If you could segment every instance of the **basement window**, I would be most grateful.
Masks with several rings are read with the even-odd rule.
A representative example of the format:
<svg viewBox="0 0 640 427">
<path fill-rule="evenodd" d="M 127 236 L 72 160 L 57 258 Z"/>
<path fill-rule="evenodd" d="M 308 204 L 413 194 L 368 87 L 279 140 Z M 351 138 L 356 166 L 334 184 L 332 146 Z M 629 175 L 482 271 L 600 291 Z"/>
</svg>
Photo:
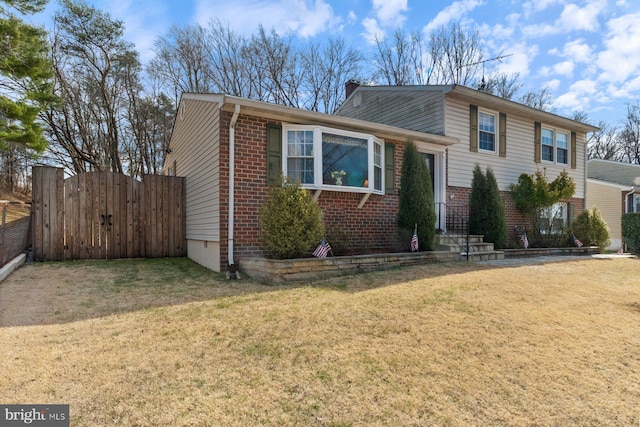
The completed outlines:
<svg viewBox="0 0 640 427">
<path fill-rule="evenodd" d="M 283 161 L 284 175 L 300 183 L 304 187 L 309 189 L 382 194 L 384 187 L 382 168 L 384 161 L 383 141 L 371 135 L 317 126 L 283 126 Z"/>
</svg>

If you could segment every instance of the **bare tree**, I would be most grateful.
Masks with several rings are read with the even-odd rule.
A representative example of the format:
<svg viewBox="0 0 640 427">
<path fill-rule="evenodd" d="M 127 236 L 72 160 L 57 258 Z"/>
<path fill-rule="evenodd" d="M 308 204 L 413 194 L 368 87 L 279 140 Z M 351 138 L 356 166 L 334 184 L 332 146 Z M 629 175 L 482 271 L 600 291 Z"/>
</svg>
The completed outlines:
<svg viewBox="0 0 640 427">
<path fill-rule="evenodd" d="M 513 99 L 523 86 L 523 84 L 520 80 L 520 73 L 510 73 L 494 72 L 485 80 L 484 75 L 481 82 L 481 83 L 477 85 L 478 90 L 509 100 Z"/>
<path fill-rule="evenodd" d="M 308 110 L 332 113 L 337 109 L 344 97 L 344 87 L 349 80 L 356 79 L 361 71 L 362 55 L 356 50 L 348 46 L 342 38 L 330 38 L 323 47 L 318 43 L 309 43 L 302 51 L 300 55 L 303 69 L 303 80 L 301 84 L 302 96 L 304 100 L 303 107 Z"/>
<path fill-rule="evenodd" d="M 154 46 L 156 55 L 148 67 L 148 72 L 167 84 L 166 90 L 172 92 L 176 103 L 183 92 L 198 93 L 205 93 L 213 91 L 213 72 L 210 60 L 210 52 L 207 33 L 199 24 L 191 24 L 183 27 L 172 27 L 166 37 L 161 37 L 157 39 Z"/>
<path fill-rule="evenodd" d="M 466 30 L 459 22 L 454 22 L 447 26 L 441 27 L 431 34 L 428 53 L 433 65 L 427 84 L 451 84 L 470 85 L 476 79 L 484 58 L 480 44 L 480 39 L 477 29 Z"/>
<path fill-rule="evenodd" d="M 244 37 L 236 33 L 227 25 L 218 20 L 211 20 L 206 32 L 206 46 L 210 71 L 209 77 L 212 84 L 217 92 L 248 98 L 252 98 L 252 77 L 247 66 L 250 57 L 245 57 L 248 42 Z"/>
<path fill-rule="evenodd" d="M 618 135 L 618 142 L 620 146 L 621 154 L 621 161 L 628 162 L 634 164 L 640 164 L 640 104 L 634 105 L 627 105 L 627 113 L 622 129 Z"/>
<path fill-rule="evenodd" d="M 519 102 L 530 107 L 538 109 L 544 111 L 552 112 L 556 109 L 553 106 L 553 98 L 548 88 L 543 88 L 536 91 L 530 91 L 521 96 Z"/>
<path fill-rule="evenodd" d="M 617 140 L 618 136 L 616 127 L 608 125 L 605 121 L 600 121 L 598 126 L 600 130 L 593 133 L 589 139 L 587 149 L 588 159 L 598 159 L 618 161 L 622 160 L 620 149 L 621 148 Z"/>
<path fill-rule="evenodd" d="M 373 57 L 373 64 L 375 68 L 374 74 L 375 78 L 380 80 L 388 85 L 395 86 L 422 84 L 422 39 L 417 35 L 408 35 L 400 30 L 396 30 L 391 40 L 381 37 L 376 37 L 375 41 L 377 49 Z"/>
</svg>

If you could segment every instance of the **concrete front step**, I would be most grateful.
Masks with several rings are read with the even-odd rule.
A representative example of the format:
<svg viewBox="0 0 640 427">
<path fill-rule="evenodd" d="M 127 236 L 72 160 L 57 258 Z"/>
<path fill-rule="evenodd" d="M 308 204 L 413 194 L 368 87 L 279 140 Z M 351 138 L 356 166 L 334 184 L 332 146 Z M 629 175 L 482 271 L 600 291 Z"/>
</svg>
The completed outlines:
<svg viewBox="0 0 640 427">
<path fill-rule="evenodd" d="M 494 260 L 503 260 L 505 257 L 504 252 L 500 251 L 493 251 L 482 252 L 470 252 L 468 261 L 476 262 Z M 460 259 L 463 260 L 468 260 L 465 252 L 461 252 Z"/>
<path fill-rule="evenodd" d="M 486 252 L 490 252 L 495 250 L 493 243 L 471 243 L 469 246 L 469 253 Z M 438 249 L 439 250 L 455 252 L 466 252 L 467 248 L 467 245 L 449 244 L 441 244 Z"/>
<path fill-rule="evenodd" d="M 436 243 L 442 245 L 453 244 L 457 244 L 461 246 L 465 245 L 467 236 L 463 234 L 442 234 L 436 236 Z M 484 243 L 484 235 L 469 235 L 469 243 Z"/>
</svg>

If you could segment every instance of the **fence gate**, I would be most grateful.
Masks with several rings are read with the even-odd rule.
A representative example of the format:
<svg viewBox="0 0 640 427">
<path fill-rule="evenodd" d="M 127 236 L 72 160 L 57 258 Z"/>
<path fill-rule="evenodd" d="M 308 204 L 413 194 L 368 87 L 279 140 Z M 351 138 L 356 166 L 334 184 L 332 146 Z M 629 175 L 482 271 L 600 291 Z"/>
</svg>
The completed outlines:
<svg viewBox="0 0 640 427">
<path fill-rule="evenodd" d="M 33 247 L 35 260 L 89 259 L 110 259 L 121 258 L 186 256 L 185 226 L 184 178 L 155 175 L 144 175 L 142 182 L 118 173 L 100 171 L 81 174 L 64 180 L 61 168 L 33 167 L 33 208 L 34 220 Z"/>
</svg>

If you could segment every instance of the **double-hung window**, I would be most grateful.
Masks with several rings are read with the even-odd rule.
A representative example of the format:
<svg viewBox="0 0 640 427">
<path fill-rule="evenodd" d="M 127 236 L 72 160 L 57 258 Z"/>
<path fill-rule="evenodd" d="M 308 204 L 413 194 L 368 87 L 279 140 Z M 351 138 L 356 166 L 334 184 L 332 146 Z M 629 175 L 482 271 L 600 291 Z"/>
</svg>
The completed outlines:
<svg viewBox="0 0 640 427">
<path fill-rule="evenodd" d="M 487 151 L 495 152 L 496 148 L 496 115 L 480 111 L 478 114 L 478 128 L 479 136 L 478 134 L 479 149 Z"/>
<path fill-rule="evenodd" d="M 285 126 L 283 128 L 283 144 L 285 175 L 301 183 L 303 187 L 319 189 L 336 190 L 352 192 L 370 192 L 382 194 L 384 188 L 382 168 L 384 163 L 383 141 L 371 135 L 316 126 Z"/>
<path fill-rule="evenodd" d="M 553 129 L 546 128 L 542 128 L 541 135 L 541 144 L 542 146 L 541 157 L 543 161 L 553 162 L 566 165 L 569 163 L 569 149 L 568 140 L 569 138 L 567 133 Z"/>
</svg>

